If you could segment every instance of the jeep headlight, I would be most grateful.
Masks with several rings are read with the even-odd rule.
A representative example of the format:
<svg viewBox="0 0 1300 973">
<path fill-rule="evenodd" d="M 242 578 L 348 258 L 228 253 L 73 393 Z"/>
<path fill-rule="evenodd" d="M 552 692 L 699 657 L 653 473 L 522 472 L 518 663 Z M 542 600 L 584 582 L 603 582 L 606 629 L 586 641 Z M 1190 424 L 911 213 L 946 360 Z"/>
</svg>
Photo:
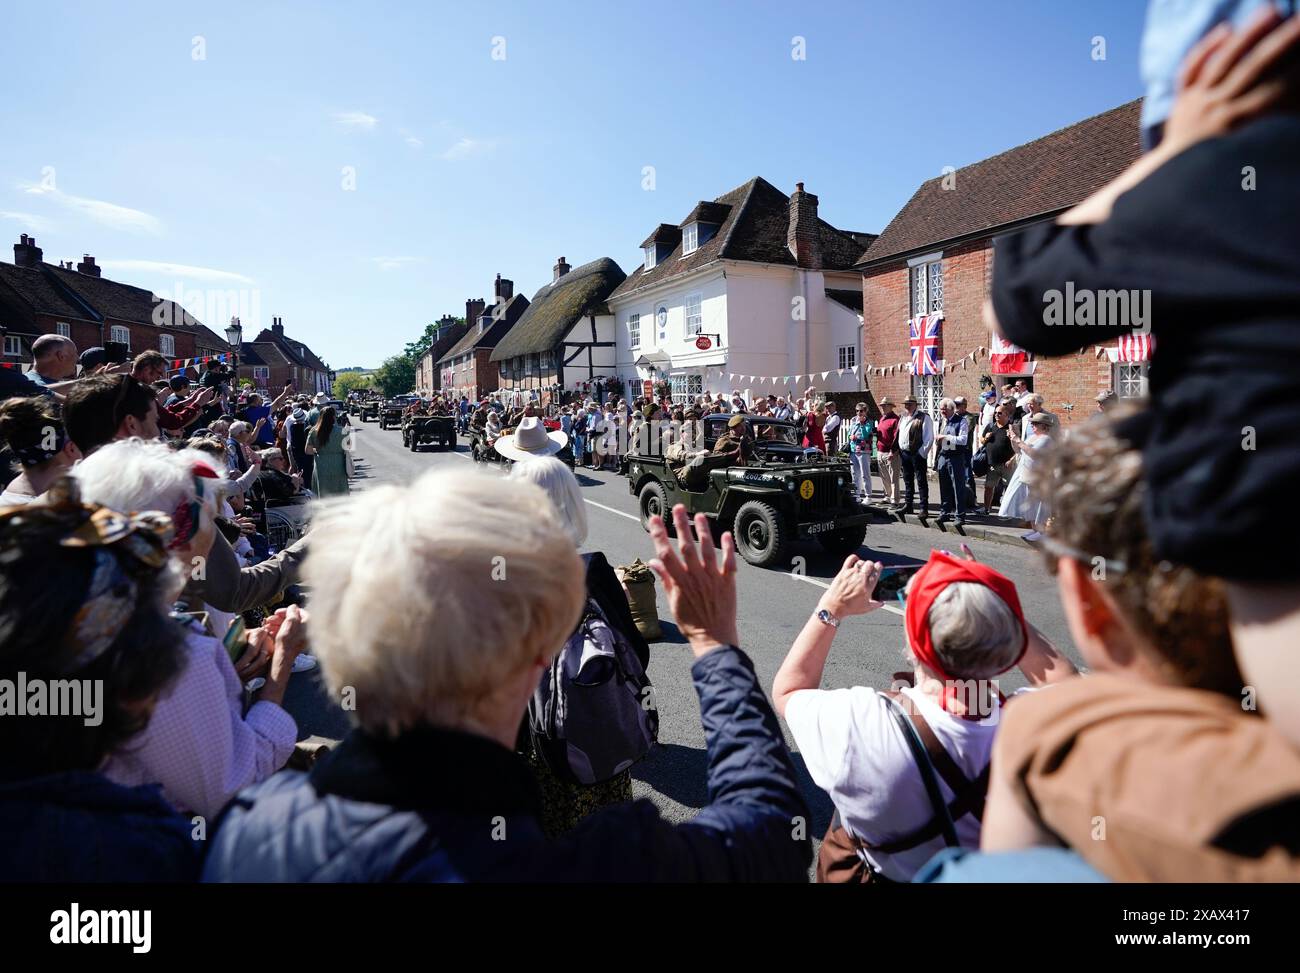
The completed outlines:
<svg viewBox="0 0 1300 973">
<path fill-rule="evenodd" d="M 837 478 L 837 485 L 842 488 L 845 484 L 845 480 L 842 476 Z"/>
<path fill-rule="evenodd" d="M 785 484 L 787 490 L 793 491 L 795 488 L 795 483 L 791 480 L 787 480 Z"/>
</svg>

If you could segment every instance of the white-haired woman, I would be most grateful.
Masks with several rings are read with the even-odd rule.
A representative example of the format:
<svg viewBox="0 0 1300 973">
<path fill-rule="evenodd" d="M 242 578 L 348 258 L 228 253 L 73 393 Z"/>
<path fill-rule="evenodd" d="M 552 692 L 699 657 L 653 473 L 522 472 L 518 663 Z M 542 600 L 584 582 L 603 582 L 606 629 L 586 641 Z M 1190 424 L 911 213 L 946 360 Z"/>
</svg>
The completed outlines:
<svg viewBox="0 0 1300 973">
<path fill-rule="evenodd" d="M 716 562 L 706 517 L 697 518 L 698 550 L 683 506 L 676 507 L 677 550 L 656 518 L 651 533 L 675 617 L 697 658 L 693 670 L 705 728 L 709 803 L 691 820 L 671 826 L 647 800 L 603 808 L 562 839 L 544 839 L 533 777 L 515 747 L 520 724 L 539 679 L 578 621 L 585 602 L 584 570 L 569 533 L 543 492 L 531 484 L 470 469 L 433 470 L 410 486 L 383 486 L 322 507 L 316 518 L 331 542 L 311 550 L 305 573 L 314 588 L 332 593 L 315 608 L 314 643 L 328 687 L 347 701 L 358 727 L 307 775 L 285 772 L 236 798 L 209 842 L 206 881 L 575 881 L 800 880 L 807 872 L 809 842 L 791 831 L 791 821 L 808 814 L 775 718 L 745 655 L 736 647 L 735 548 L 724 534 L 722 564 Z"/>
<path fill-rule="evenodd" d="M 912 685 L 886 694 L 864 686 L 824 691 L 819 688 L 832 641 L 843 619 L 881 608 L 874 595 L 883 565 L 850 556 L 799 635 L 775 678 L 772 695 L 777 710 L 785 719 L 815 783 L 828 792 L 837 812 L 819 853 L 819 882 L 906 881 L 945 844 L 977 849 L 989 761 L 1002 703 L 994 677 L 1019 665 L 1032 685 L 1063 678 L 1075 671 L 1024 620 L 1013 583 L 989 567 L 937 551 L 907 585 L 905 624 Z M 926 751 L 924 760 L 913 751 L 913 730 Z M 941 805 L 931 800 L 932 788 L 943 795 Z M 935 771 L 927 783 L 926 765 Z"/>
<path fill-rule="evenodd" d="M 572 829 L 582 818 L 604 806 L 632 800 L 631 774 L 629 768 L 609 780 L 588 786 L 566 783 L 551 773 L 521 733 L 521 747 L 529 755 L 542 789 L 543 807 L 542 827 L 548 835 L 556 835 Z M 543 490 L 575 546 L 584 545 L 588 532 L 588 521 L 579 483 L 565 463 L 549 455 L 515 463 L 509 478 L 535 484 Z M 643 669 L 648 667 L 649 647 L 637 629 L 620 582 L 603 553 L 593 552 L 581 555 L 585 565 L 585 586 L 589 611 L 596 611 L 609 626 L 625 637 L 637 654 Z M 570 637 L 582 631 L 581 620 Z"/>
<path fill-rule="evenodd" d="M 127 786 L 158 784 L 175 807 L 207 816 L 215 815 L 240 788 L 258 782 L 285 766 L 298 736 L 295 721 L 281 706 L 296 655 L 304 648 L 304 615 L 295 606 L 277 614 L 264 626 L 249 633 L 248 645 L 233 664 L 225 646 L 191 617 L 186 634 L 186 665 L 173 688 L 158 704 L 147 727 L 109 759 L 102 772 L 111 780 Z M 165 445 L 134 439 L 111 442 L 85 459 L 74 471 L 83 499 L 125 512 L 160 511 L 172 518 L 174 533 L 169 543 L 170 555 L 186 577 L 207 571 L 207 561 L 217 537 L 214 519 L 220 494 L 209 454 L 193 450 L 174 451 Z M 262 672 L 266 680 L 249 709 L 244 710 L 243 683 Z"/>
<path fill-rule="evenodd" d="M 1047 506 L 1032 486 L 1032 472 L 1034 465 L 1034 454 L 1048 446 L 1052 440 L 1053 419 L 1045 413 L 1035 413 L 1026 417 L 1031 436 L 1022 440 L 1012 428 L 1009 434 L 1010 441 L 1017 458 L 1016 465 L 1005 491 L 998 511 L 999 516 L 1026 521 L 1035 528 L 1023 536 L 1028 541 L 1035 542 L 1041 539 L 1041 527 L 1046 523 L 1049 513 Z"/>
</svg>

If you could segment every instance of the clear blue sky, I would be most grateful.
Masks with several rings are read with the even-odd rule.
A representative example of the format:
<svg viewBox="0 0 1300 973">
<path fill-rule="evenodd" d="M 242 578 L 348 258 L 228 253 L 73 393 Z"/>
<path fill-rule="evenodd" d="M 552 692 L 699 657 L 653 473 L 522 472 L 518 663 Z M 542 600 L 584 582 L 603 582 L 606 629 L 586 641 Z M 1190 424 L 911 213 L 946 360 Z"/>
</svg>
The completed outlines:
<svg viewBox="0 0 1300 973">
<path fill-rule="evenodd" d="M 0 49 L 6 87 L 0 157 L 0 224 L 6 256 L 20 232 L 35 232 L 49 262 L 93 253 L 110 276 L 171 294 L 176 287 L 256 291 L 263 325 L 275 314 L 335 367 L 377 364 L 443 313 L 462 314 L 466 297 L 487 297 L 498 271 L 530 297 L 562 254 L 574 265 L 608 254 L 629 271 L 640 259 L 638 244 L 658 222 L 680 222 L 693 206 L 759 174 L 789 193 L 797 180 L 820 197 L 822 217 L 843 228 L 879 233 L 922 181 L 1138 97 L 1137 50 L 1145 4 L 1138 0 L 966 0 L 725 2 L 721 0 L 342 3 L 61 3 L 5 3 Z M 806 61 L 791 59 L 793 37 L 806 38 Z M 643 166 L 656 169 L 655 191 L 642 190 Z M 1106 40 L 1106 60 L 1093 60 L 1092 37 Z M 356 189 L 343 190 L 343 167 L 355 167 Z M 505 38 L 504 61 L 492 58 L 495 37 Z M 197 35 L 207 57 L 193 59 Z"/>
</svg>

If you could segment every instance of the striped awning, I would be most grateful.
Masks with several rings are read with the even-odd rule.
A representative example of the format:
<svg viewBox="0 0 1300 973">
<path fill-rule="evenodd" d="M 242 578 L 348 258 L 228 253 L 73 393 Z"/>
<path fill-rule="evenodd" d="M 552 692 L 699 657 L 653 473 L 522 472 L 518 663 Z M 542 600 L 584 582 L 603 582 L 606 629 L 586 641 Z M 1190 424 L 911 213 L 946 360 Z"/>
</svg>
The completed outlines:
<svg viewBox="0 0 1300 973">
<path fill-rule="evenodd" d="M 1109 361 L 1113 363 L 1139 363 L 1149 361 L 1155 346 L 1154 335 L 1127 335 L 1118 339 L 1116 346 L 1107 348 L 1106 351 Z"/>
</svg>

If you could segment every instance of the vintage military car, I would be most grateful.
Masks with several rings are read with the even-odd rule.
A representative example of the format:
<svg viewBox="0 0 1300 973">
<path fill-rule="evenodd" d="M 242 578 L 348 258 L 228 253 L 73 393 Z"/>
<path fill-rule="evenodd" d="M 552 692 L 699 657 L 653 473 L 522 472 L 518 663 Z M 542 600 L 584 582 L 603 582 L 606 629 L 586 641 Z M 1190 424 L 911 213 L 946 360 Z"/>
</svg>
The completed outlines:
<svg viewBox="0 0 1300 973">
<path fill-rule="evenodd" d="M 652 515 L 667 517 L 674 505 L 682 502 L 692 516 L 703 512 L 715 524 L 715 535 L 732 530 L 738 551 L 748 563 L 765 567 L 786 563 L 796 539 L 816 539 L 827 552 L 838 555 L 850 554 L 862 545 L 871 516 L 853 499 L 851 470 L 845 460 L 825 457 L 819 450 L 802 448 L 797 428 L 792 422 L 745 416 L 754 442 L 755 459 L 747 466 L 732 466 L 722 457 L 707 454 L 693 465 L 669 464 L 661 454 L 632 453 L 628 459 L 629 491 L 638 498 L 642 525 L 647 528 Z M 730 414 L 705 416 L 703 447 L 711 452 L 718 437 L 726 432 Z"/>
<path fill-rule="evenodd" d="M 381 429 L 396 428 L 401 428 L 406 410 L 418 397 L 414 395 L 403 394 L 384 401 L 378 405 L 378 416 Z"/>
<path fill-rule="evenodd" d="M 514 462 L 501 455 L 489 441 L 484 431 L 471 426 L 469 430 L 471 459 L 481 462 L 499 462 L 509 466 Z M 571 439 L 555 454 L 555 458 L 566 464 L 572 471 L 575 467 L 575 462 Z M 545 419 L 543 423 L 548 432 L 556 431 L 561 426 L 557 420 Z"/>
<path fill-rule="evenodd" d="M 493 462 L 506 463 L 505 457 L 498 453 L 490 442 L 486 434 L 482 429 L 471 426 L 469 434 L 470 440 L 470 450 L 471 458 L 478 462 Z"/>
<path fill-rule="evenodd" d="M 440 448 L 454 451 L 457 443 L 456 420 L 452 415 L 421 415 L 406 415 L 401 422 L 403 446 L 416 453 L 424 445 L 436 445 Z"/>
</svg>

